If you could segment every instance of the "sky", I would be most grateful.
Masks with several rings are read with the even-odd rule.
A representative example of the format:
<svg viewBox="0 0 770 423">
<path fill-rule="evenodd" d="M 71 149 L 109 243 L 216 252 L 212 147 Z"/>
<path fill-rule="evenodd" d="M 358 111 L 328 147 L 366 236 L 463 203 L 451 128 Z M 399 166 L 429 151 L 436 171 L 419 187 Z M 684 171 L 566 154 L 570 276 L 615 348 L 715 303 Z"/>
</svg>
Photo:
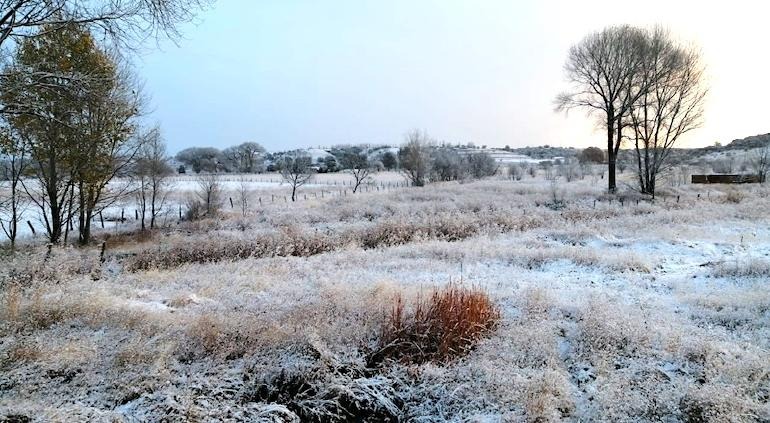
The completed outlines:
<svg viewBox="0 0 770 423">
<path fill-rule="evenodd" d="M 588 34 L 613 24 L 664 25 L 677 37 L 700 48 L 707 67 L 708 96 L 704 125 L 681 140 L 681 147 L 697 147 L 770 132 L 770 39 L 767 30 L 770 2 L 734 0 L 729 2 L 677 0 L 650 0 L 642 2 L 553 0 L 533 1 L 493 0 L 219 0 L 193 23 L 183 25 L 183 39 L 153 45 L 136 59 L 137 72 L 145 79 L 145 89 L 152 99 L 151 119 L 160 123 L 171 153 L 192 146 L 226 147 L 248 141 L 259 142 L 270 151 L 360 143 L 399 145 L 408 131 L 421 128 L 438 141 L 504 147 L 550 145 L 579 147 L 602 146 L 604 136 L 593 119 L 577 109 L 566 114 L 553 111 L 554 96 L 568 88 L 563 68 L 568 49 Z"/>
</svg>

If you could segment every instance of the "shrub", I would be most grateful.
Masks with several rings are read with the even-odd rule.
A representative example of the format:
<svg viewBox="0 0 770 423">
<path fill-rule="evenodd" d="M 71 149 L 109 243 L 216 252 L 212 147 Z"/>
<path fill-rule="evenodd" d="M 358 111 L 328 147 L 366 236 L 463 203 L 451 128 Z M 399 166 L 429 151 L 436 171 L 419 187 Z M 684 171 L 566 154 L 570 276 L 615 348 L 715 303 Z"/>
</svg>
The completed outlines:
<svg viewBox="0 0 770 423">
<path fill-rule="evenodd" d="M 185 204 L 185 212 L 184 219 L 187 221 L 195 221 L 200 219 L 204 216 L 205 212 L 204 206 L 202 202 L 195 198 L 190 197 L 186 199 Z"/>
<path fill-rule="evenodd" d="M 403 299 L 400 295 L 396 296 L 392 307 L 380 330 L 377 347 L 368 357 L 368 365 L 375 365 L 387 359 L 397 360 L 408 363 L 422 363 L 430 361 L 442 362 L 467 354 L 483 336 L 495 328 L 500 318 L 500 311 L 485 292 L 479 289 L 451 285 L 443 289 L 434 291 L 427 300 L 418 298 L 410 312 L 406 311 Z"/>
<path fill-rule="evenodd" d="M 733 189 L 728 191 L 725 197 L 725 202 L 728 203 L 738 204 L 742 202 L 745 198 L 745 194 L 743 192 Z"/>
</svg>

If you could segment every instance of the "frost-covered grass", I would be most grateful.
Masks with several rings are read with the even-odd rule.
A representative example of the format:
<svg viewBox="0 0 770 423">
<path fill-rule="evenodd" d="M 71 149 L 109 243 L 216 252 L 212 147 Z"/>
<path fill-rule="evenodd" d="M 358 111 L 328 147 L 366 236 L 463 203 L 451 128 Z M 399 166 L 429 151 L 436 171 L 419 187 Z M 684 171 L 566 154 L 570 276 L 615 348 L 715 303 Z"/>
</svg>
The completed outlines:
<svg viewBox="0 0 770 423">
<path fill-rule="evenodd" d="M 770 193 L 766 187 L 685 186 L 671 189 L 654 204 L 627 196 L 623 205 L 601 194 L 601 181 L 584 180 L 552 187 L 546 181 L 529 179 L 437 185 L 254 207 L 246 217 L 226 208 L 222 219 L 180 223 L 148 237 L 121 236 L 108 239 L 106 261 L 101 264 L 98 249 L 26 247 L 0 261 L 0 419 L 13 415 L 44 421 L 345 421 L 357 417 L 365 421 L 765 421 L 770 419 L 770 303 L 768 283 Z M 397 353 L 371 364 L 372 352 L 381 349 L 399 297 L 407 320 L 432 293 L 449 285 L 483 292 L 500 316 L 460 354 L 428 360 L 406 360 Z M 412 343 L 403 351 L 416 352 L 424 339 L 439 339 L 442 332 L 413 332 L 393 339 Z M 564 202 L 564 208 L 548 207 L 555 196 Z"/>
</svg>

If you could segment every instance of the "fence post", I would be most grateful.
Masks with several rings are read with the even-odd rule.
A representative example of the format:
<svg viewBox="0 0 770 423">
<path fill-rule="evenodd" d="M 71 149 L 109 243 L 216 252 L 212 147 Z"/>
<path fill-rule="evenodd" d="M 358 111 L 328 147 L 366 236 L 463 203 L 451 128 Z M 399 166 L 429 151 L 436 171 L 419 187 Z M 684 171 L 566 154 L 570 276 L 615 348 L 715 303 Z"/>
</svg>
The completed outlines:
<svg viewBox="0 0 770 423">
<path fill-rule="evenodd" d="M 104 221 L 102 211 L 100 211 L 99 214 L 100 222 L 102 230 L 103 228 L 104 230 Z"/>
<path fill-rule="evenodd" d="M 28 220 L 26 221 L 34 237 L 35 235 L 36 237 L 36 232 L 34 227 L 30 221 Z"/>
<path fill-rule="evenodd" d="M 231 208 L 235 208 L 234 207 L 233 201 L 231 197 L 229 197 L 229 201 L 231 205 Z"/>
</svg>

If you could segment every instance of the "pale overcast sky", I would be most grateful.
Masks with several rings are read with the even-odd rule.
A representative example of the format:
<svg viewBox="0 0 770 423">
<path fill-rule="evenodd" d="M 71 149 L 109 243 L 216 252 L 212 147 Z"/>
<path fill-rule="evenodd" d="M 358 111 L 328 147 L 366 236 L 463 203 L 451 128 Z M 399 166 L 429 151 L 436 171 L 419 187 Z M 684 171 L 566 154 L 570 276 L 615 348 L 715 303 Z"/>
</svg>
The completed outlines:
<svg viewBox="0 0 770 423">
<path fill-rule="evenodd" d="M 770 131 L 770 82 L 770 37 L 767 29 L 770 7 L 766 1 L 740 1 L 720 2 L 661 0 L 635 2 L 554 0 L 538 1 L 486 0 L 219 0 L 212 9 L 201 14 L 198 25 L 188 25 L 179 46 L 167 43 L 137 60 L 138 72 L 143 76 L 154 107 L 153 118 L 160 122 L 172 153 L 189 146 L 215 146 L 221 148 L 246 141 L 258 141 L 271 151 L 346 143 L 402 143 L 404 133 L 413 128 L 425 129 L 437 140 L 513 147 L 544 144 L 581 147 L 603 144 L 603 135 L 583 113 L 573 111 L 567 116 L 553 111 L 553 97 L 566 88 L 563 67 L 568 48 L 588 33 L 613 24 L 664 25 L 681 38 L 699 44 L 708 67 L 710 91 L 705 125 L 683 141 L 686 146 L 702 146 Z"/>
</svg>

